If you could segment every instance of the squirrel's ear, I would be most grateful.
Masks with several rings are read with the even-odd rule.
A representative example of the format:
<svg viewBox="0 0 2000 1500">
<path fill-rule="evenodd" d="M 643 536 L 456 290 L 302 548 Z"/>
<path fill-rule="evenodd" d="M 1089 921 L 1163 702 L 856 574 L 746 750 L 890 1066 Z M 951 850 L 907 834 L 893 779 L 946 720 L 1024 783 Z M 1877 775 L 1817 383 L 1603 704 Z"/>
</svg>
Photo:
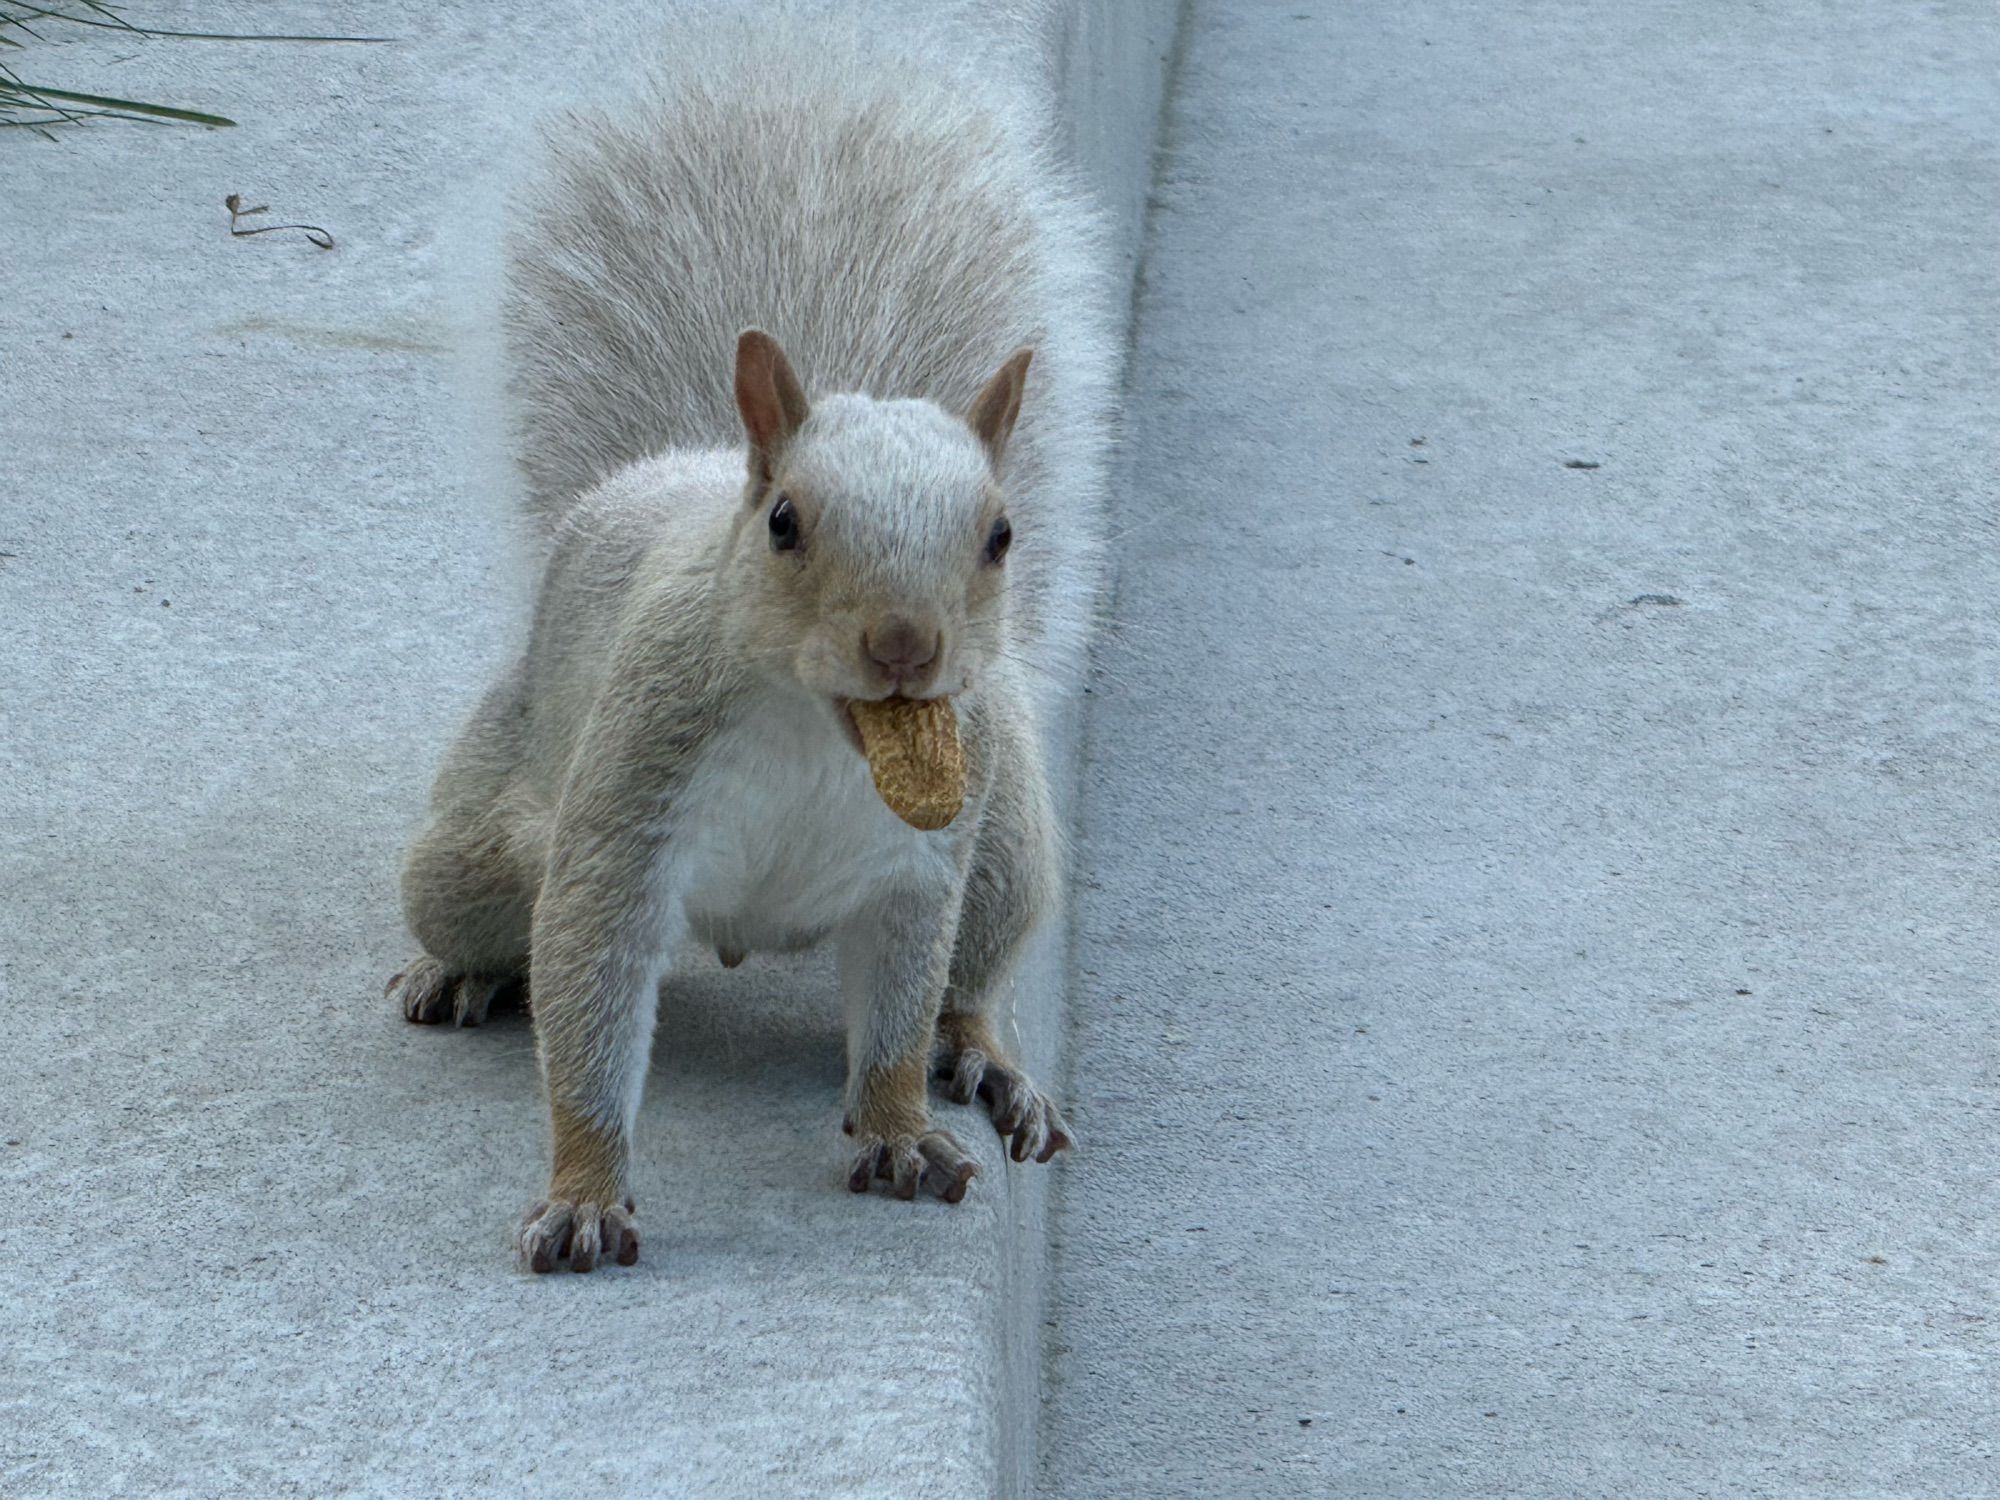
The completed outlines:
<svg viewBox="0 0 2000 1500">
<path fill-rule="evenodd" d="M 1025 384 L 1025 376 L 1033 357 L 1033 349 L 1024 347 L 1016 352 L 990 380 L 976 399 L 967 417 L 968 423 L 987 450 L 994 469 L 1000 470 L 1005 449 L 1019 413 Z"/>
<path fill-rule="evenodd" d="M 772 479 L 780 454 L 810 414 L 805 392 L 781 347 L 767 332 L 752 328 L 739 334 L 734 380 L 737 405 L 749 440 L 751 473 L 766 482 Z"/>
</svg>

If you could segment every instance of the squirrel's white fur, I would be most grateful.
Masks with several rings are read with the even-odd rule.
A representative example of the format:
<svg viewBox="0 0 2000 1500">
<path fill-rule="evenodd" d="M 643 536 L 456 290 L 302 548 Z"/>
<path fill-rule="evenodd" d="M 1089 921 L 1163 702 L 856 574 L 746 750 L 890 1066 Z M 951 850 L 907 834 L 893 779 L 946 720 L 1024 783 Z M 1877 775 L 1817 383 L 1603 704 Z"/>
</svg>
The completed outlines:
<svg viewBox="0 0 2000 1500">
<path fill-rule="evenodd" d="M 1107 421 L 1116 369 L 1098 224 L 1042 126 L 962 63 L 867 48 L 847 29 L 778 12 L 681 36 L 634 109 L 565 117 L 550 134 L 551 171 L 520 200 L 524 222 L 511 241 L 505 318 L 518 451 L 532 509 L 554 524 L 584 491 L 626 463 L 667 449 L 737 443 L 741 432 L 727 377 L 739 331 L 757 325 L 776 336 L 811 390 L 928 398 L 961 413 L 1007 354 L 1030 345 L 1036 358 L 1007 470 L 1018 549 L 1011 560 L 1015 615 L 1040 673 L 1072 675 L 1098 604 Z"/>
<path fill-rule="evenodd" d="M 781 12 L 676 37 L 675 57 L 634 107 L 561 119 L 510 241 L 505 320 L 521 467 L 550 551 L 528 650 L 487 696 L 448 756 L 404 872 L 405 912 L 427 952 L 392 983 L 411 1020 L 476 1022 L 505 983 L 528 982 L 556 1137 L 551 1190 L 523 1225 L 522 1251 L 538 1269 L 637 1255 L 626 1169 L 663 968 L 679 939 L 696 937 L 725 957 L 833 939 L 850 1020 L 848 1125 L 858 1139 L 849 1186 L 885 1176 L 907 1197 L 923 1182 L 955 1202 L 976 1167 L 957 1141 L 928 1124 L 924 1081 L 934 1063 L 956 1097 L 984 1099 L 1019 1161 L 1069 1144 L 1061 1115 L 1000 1048 L 986 1020 L 1028 929 L 1057 897 L 1056 838 L 1043 768 L 1038 704 L 1075 664 L 1095 606 L 1111 351 L 1093 220 L 1039 138 L 963 72 L 866 52 L 836 29 Z M 893 695 L 951 697 L 971 768 L 966 810 L 943 832 L 916 833 L 876 796 L 844 703 Z"/>
</svg>

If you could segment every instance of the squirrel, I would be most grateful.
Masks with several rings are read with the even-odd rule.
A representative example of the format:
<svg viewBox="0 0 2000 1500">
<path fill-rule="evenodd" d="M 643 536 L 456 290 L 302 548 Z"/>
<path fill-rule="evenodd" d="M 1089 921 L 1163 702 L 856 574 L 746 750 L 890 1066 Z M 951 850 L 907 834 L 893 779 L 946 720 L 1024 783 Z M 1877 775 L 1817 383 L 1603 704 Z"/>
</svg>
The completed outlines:
<svg viewBox="0 0 2000 1500">
<path fill-rule="evenodd" d="M 678 42 L 634 107 L 565 116 L 507 236 L 502 315 L 515 461 L 547 556 L 525 652 L 486 693 L 446 755 L 401 875 L 403 913 L 423 952 L 388 987 L 410 1022 L 478 1025 L 497 996 L 518 986 L 528 998 L 554 1142 L 548 1190 L 519 1223 L 515 1247 L 533 1271 L 634 1263 L 640 1248 L 629 1166 L 662 979 L 685 943 L 711 946 L 725 962 L 832 940 L 848 1021 L 847 1188 L 960 1201 L 978 1166 L 961 1142 L 929 1118 L 930 1081 L 959 1103 L 983 1102 L 1014 1160 L 1044 1162 L 1074 1143 L 1071 1127 L 995 1035 L 994 1012 L 1026 935 L 1061 899 L 1061 845 L 1044 764 L 1042 721 L 1072 681 L 1098 595 L 1100 512 L 1114 359 L 1096 219 L 1047 138 L 962 68 L 866 53 L 852 36 L 749 24 Z M 965 749 L 964 810 L 939 832 L 906 826 L 874 791 L 849 702 L 948 697 Z"/>
</svg>

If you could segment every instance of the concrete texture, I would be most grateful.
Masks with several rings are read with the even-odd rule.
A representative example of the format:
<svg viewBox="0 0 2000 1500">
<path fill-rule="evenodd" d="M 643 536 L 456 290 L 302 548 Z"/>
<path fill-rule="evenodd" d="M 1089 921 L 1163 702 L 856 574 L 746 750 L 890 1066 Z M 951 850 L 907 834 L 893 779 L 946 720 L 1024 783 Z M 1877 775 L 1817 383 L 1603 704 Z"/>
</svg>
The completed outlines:
<svg viewBox="0 0 2000 1500">
<path fill-rule="evenodd" d="M 1089 721 L 1085 878 L 1077 918 L 1073 1116 L 1089 1148 L 1056 1187 L 1055 1341 L 1043 1444 L 1049 1496 L 1969 1496 L 1995 1493 L 2000 1275 L 1993 1166 L 2000 1129 L 1992 811 L 2000 802 L 2000 562 L 1994 508 L 2000 23 L 1990 5 L 1194 2 L 1139 306 L 1119 608 Z"/>
<path fill-rule="evenodd" d="M 0 1494 L 982 1495 L 1020 1490 L 1032 1469 L 1044 1169 L 1012 1168 L 967 1117 L 987 1172 L 961 1209 L 852 1198 L 839 1188 L 840 1019 L 824 964 L 707 971 L 669 992 L 640 1136 L 647 1253 L 634 1272 L 535 1280 L 512 1270 L 503 1235 L 545 1169 L 529 1027 L 517 1018 L 468 1035 L 410 1028 L 381 999 L 382 982 L 412 951 L 395 908 L 394 867 L 446 738 L 520 628 L 524 580 L 488 486 L 494 445 L 456 390 L 480 351 L 492 177 L 558 90 L 592 94 L 631 66 L 677 6 L 468 3 L 400 8 L 215 2 L 167 21 L 211 29 L 398 32 L 383 48 L 105 41 L 37 49 L 15 65 L 44 83 L 213 108 L 243 122 L 226 133 L 104 124 L 51 142 L 0 131 L 0 402 L 7 447 L 0 482 L 0 884 L 3 897 L 0 1070 Z M 964 33 L 1012 83 L 1062 114 L 1130 252 L 1173 5 L 1063 0 L 1018 23 L 976 4 Z M 1054 931 L 1021 982 L 1020 1029 L 1039 1062 L 1062 979 L 1063 932 Z M 221 200 L 230 191 L 334 232 L 331 253 L 288 234 L 229 240 Z M 866 24 L 893 27 L 934 5 L 869 5 Z"/>
</svg>

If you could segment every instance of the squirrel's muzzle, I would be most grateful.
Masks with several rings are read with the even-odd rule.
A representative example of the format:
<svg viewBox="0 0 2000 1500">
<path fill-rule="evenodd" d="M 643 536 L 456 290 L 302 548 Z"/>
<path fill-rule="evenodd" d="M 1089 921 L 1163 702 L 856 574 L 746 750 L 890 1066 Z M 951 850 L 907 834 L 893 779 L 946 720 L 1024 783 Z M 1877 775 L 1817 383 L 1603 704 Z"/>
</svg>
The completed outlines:
<svg viewBox="0 0 2000 1500">
<path fill-rule="evenodd" d="M 863 653 L 890 685 L 910 694 L 920 693 L 929 686 L 937 671 L 942 648 L 942 631 L 933 623 L 920 624 L 902 616 L 890 616 L 864 629 L 862 637 Z"/>
</svg>

